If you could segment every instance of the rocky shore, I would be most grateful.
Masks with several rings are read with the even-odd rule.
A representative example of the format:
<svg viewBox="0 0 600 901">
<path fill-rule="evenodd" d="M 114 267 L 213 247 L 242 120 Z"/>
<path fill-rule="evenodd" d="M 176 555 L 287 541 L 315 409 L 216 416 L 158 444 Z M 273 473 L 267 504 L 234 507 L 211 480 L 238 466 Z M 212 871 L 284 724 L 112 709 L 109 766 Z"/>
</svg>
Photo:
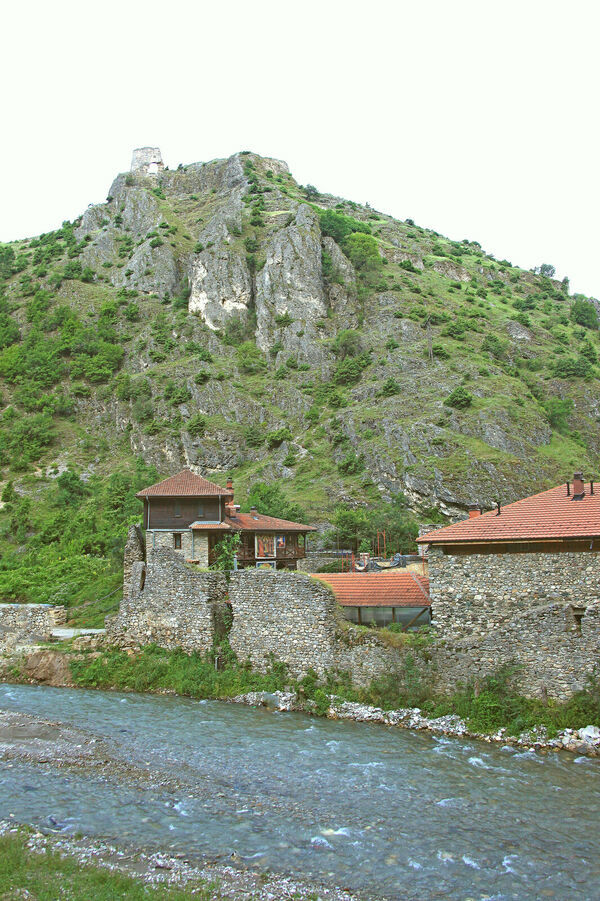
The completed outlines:
<svg viewBox="0 0 600 901">
<path fill-rule="evenodd" d="M 600 757 L 600 727 L 591 724 L 579 730 L 565 729 L 550 739 L 545 727 L 541 726 L 536 729 L 524 732 L 517 736 L 508 735 L 505 727 L 494 733 L 480 733 L 470 730 L 465 722 L 458 715 L 450 715 L 434 718 L 425 717 L 419 708 L 407 708 L 389 710 L 347 701 L 330 695 L 330 706 L 326 714 L 330 719 L 347 719 L 359 722 L 368 722 L 457 737 L 464 737 L 543 751 L 561 750 L 592 757 Z M 252 692 L 230 699 L 235 703 L 243 703 L 255 706 L 267 706 L 282 712 L 287 711 L 307 712 L 307 703 L 299 700 L 295 692 Z"/>
<path fill-rule="evenodd" d="M 325 715 L 332 719 L 348 719 L 452 736 L 473 738 L 483 741 L 547 751 L 564 751 L 592 757 L 600 757 L 600 725 L 589 724 L 584 728 L 563 730 L 551 738 L 543 725 L 515 736 L 508 735 L 505 727 L 493 733 L 480 733 L 469 729 L 465 721 L 453 714 L 432 719 L 422 714 L 420 708 L 405 708 L 390 710 L 347 701 L 335 696 L 330 696 L 330 706 Z M 73 687 L 67 656 L 58 650 L 37 649 L 19 658 L 19 676 L 14 675 L 16 658 L 0 660 L 0 681 L 22 681 L 59 687 Z M 314 704 L 298 697 L 295 692 L 251 692 L 232 698 L 222 699 L 230 702 L 269 707 L 282 712 L 289 711 L 315 713 Z M 81 643 L 82 648 L 97 648 L 101 642 L 87 640 Z"/>
</svg>

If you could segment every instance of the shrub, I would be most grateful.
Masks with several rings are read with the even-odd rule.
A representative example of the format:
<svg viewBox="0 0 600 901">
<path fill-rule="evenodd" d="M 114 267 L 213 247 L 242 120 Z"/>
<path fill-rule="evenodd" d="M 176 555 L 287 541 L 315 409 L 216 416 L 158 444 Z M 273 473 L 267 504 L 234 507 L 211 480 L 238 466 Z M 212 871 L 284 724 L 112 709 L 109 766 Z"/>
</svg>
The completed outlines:
<svg viewBox="0 0 600 901">
<path fill-rule="evenodd" d="M 442 360 L 446 360 L 450 358 L 450 354 L 447 348 L 442 344 L 438 342 L 434 342 L 432 345 L 432 352 L 434 356 Z"/>
<path fill-rule="evenodd" d="M 598 315 L 594 306 L 588 301 L 581 299 L 576 299 L 573 304 L 570 314 L 571 320 L 576 323 L 589 329 L 597 330 L 599 326 L 598 319 Z"/>
<path fill-rule="evenodd" d="M 150 247 L 153 248 L 157 248 L 163 245 L 164 242 L 163 242 L 161 238 L 157 236 L 153 238 L 150 242 Z"/>
<path fill-rule="evenodd" d="M 571 413 L 574 405 L 572 400 L 568 398 L 551 397 L 542 404 L 548 421 L 551 427 L 559 432 L 564 434 L 569 431 L 568 421 L 568 417 Z"/>
<path fill-rule="evenodd" d="M 448 406 L 458 409 L 465 409 L 472 405 L 473 398 L 472 394 L 462 386 L 457 386 L 446 398 L 443 403 Z"/>
<path fill-rule="evenodd" d="M 363 233 L 370 234 L 371 229 L 369 225 L 345 214 L 337 213 L 331 210 L 319 211 L 320 224 L 322 233 L 333 238 L 338 243 L 343 243 L 344 239 L 353 233 Z"/>
<path fill-rule="evenodd" d="M 356 456 L 353 452 L 344 458 L 337 466 L 339 472 L 346 475 L 355 475 L 361 472 L 365 469 L 365 463 L 363 454 Z"/>
<path fill-rule="evenodd" d="M 267 367 L 266 361 L 262 353 L 253 341 L 244 341 L 238 348 L 236 353 L 237 363 L 241 371 L 250 374 L 257 374 L 265 371 Z"/>
<path fill-rule="evenodd" d="M 399 342 L 395 338 L 391 337 L 386 341 L 385 347 L 388 351 L 392 351 L 400 347 Z"/>
<path fill-rule="evenodd" d="M 285 313 L 276 315 L 275 318 L 275 323 L 280 327 L 286 327 L 292 324 L 295 321 L 287 310 Z"/>
<path fill-rule="evenodd" d="M 206 370 L 201 370 L 195 375 L 194 380 L 195 384 L 202 385 L 209 381 L 211 377 L 211 373 Z"/>
<path fill-rule="evenodd" d="M 382 261 L 379 251 L 379 247 L 377 241 L 370 234 L 354 233 L 349 236 L 344 243 L 344 248 L 349 258 L 357 270 L 372 270 L 380 266 Z"/>
<path fill-rule="evenodd" d="M 508 345 L 508 341 L 503 340 L 495 335 L 486 335 L 482 343 L 481 350 L 489 353 L 497 359 L 504 359 Z"/>
<path fill-rule="evenodd" d="M 244 428 L 243 433 L 247 446 L 256 448 L 261 446 L 265 441 L 265 435 L 264 428 L 257 423 L 253 423 Z"/>
<path fill-rule="evenodd" d="M 553 373 L 555 377 L 567 379 L 576 378 L 587 378 L 592 375 L 593 371 L 592 365 L 585 357 L 581 356 L 576 358 L 571 356 L 565 356 L 555 362 L 553 366 Z"/>
<path fill-rule="evenodd" d="M 360 333 L 351 329 L 344 329 L 337 334 L 332 347 L 334 353 L 342 359 L 349 357 L 357 357 L 362 351 L 362 343 Z"/>
<path fill-rule="evenodd" d="M 266 440 L 269 448 L 272 449 L 281 445 L 284 441 L 292 439 L 292 434 L 289 428 L 286 426 L 270 432 L 266 436 Z"/>
<path fill-rule="evenodd" d="M 348 384 L 356 384 L 360 379 L 364 370 L 369 363 L 368 356 L 365 361 L 365 355 L 361 355 L 360 357 L 348 358 L 342 360 L 338 362 L 335 368 L 333 376 L 333 383 L 342 386 Z"/>
<path fill-rule="evenodd" d="M 401 387 L 397 381 L 393 377 L 389 377 L 383 384 L 380 392 L 381 396 L 388 397 L 396 395 L 400 393 Z"/>
<path fill-rule="evenodd" d="M 205 434 L 207 426 L 207 420 L 206 416 L 200 413 L 196 413 L 186 422 L 186 429 L 191 436 L 196 438 L 201 437 Z"/>
</svg>

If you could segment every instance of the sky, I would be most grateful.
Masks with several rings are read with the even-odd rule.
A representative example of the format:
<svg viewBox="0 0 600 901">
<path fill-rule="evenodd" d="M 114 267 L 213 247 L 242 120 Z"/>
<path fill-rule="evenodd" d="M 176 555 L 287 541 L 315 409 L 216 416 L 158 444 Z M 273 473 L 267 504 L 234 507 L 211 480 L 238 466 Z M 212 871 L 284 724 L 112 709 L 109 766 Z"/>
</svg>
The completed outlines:
<svg viewBox="0 0 600 901">
<path fill-rule="evenodd" d="M 600 21 L 598 2 L 539 0 L 410 0 L 295 0 L 229 0 L 225 3 L 201 0 L 83 2 L 22 0 L 3 4 L 0 64 L 2 103 L 0 242 L 49 231 L 106 198 L 113 176 L 129 168 L 133 147 L 160 145 L 166 166 L 224 157 L 245 149 L 287 161 L 296 180 L 435 230 L 451 238 L 478 240 L 489 253 L 526 268 L 551 262 L 560 278 L 569 277 L 571 290 L 600 298 L 597 211 L 600 207 L 597 38 Z"/>
</svg>

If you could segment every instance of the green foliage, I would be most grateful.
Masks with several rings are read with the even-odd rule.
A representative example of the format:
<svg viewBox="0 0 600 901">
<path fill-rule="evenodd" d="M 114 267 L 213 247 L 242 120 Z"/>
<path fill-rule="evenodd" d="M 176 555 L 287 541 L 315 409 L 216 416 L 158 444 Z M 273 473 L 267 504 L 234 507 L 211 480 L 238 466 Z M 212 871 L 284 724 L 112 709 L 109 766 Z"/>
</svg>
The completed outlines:
<svg viewBox="0 0 600 901">
<path fill-rule="evenodd" d="M 286 311 L 285 313 L 276 315 L 275 320 L 276 324 L 280 327 L 286 327 L 292 324 L 294 321 L 293 317 Z"/>
<path fill-rule="evenodd" d="M 382 262 L 377 241 L 369 234 L 355 233 L 348 236 L 344 244 L 344 249 L 355 268 L 359 270 L 373 270 L 379 267 Z"/>
<path fill-rule="evenodd" d="M 234 559 L 241 540 L 240 535 L 237 533 L 224 536 L 214 547 L 215 559 L 210 568 L 219 571 L 230 571 L 234 569 Z"/>
<path fill-rule="evenodd" d="M 587 378 L 593 374 L 593 368 L 591 363 L 583 356 L 576 357 L 570 356 L 564 356 L 555 361 L 553 365 L 553 373 L 555 377 L 564 379 Z"/>
<path fill-rule="evenodd" d="M 458 386 L 445 398 L 444 403 L 447 406 L 462 410 L 467 408 L 472 405 L 473 398 L 472 394 L 467 389 L 462 386 Z"/>
<path fill-rule="evenodd" d="M 409 509 L 407 500 L 403 494 L 399 492 L 390 503 L 381 503 L 374 509 L 340 506 L 336 508 L 333 519 L 333 529 L 329 532 L 327 537 L 330 544 L 358 552 L 358 548 L 365 543 L 371 547 L 378 531 L 386 531 L 386 547 L 389 554 L 414 552 L 418 528 L 415 520 Z"/>
<path fill-rule="evenodd" d="M 186 429 L 191 436 L 195 438 L 201 437 L 205 434 L 207 426 L 207 420 L 206 416 L 200 413 L 196 413 L 190 417 L 186 424 Z"/>
<path fill-rule="evenodd" d="M 224 331 L 223 338 L 226 344 L 232 346 L 239 346 L 245 342 L 249 342 L 253 337 L 255 324 L 252 317 L 239 313 L 233 313 L 227 320 Z"/>
<path fill-rule="evenodd" d="M 358 357 L 347 357 L 339 361 L 336 365 L 333 375 L 333 383 L 340 386 L 356 384 L 360 379 L 366 367 L 371 363 L 368 354 L 362 354 Z"/>
<path fill-rule="evenodd" d="M 241 371 L 248 374 L 256 374 L 264 372 L 267 368 L 265 357 L 253 341 L 244 341 L 238 348 L 236 354 L 237 364 Z"/>
<path fill-rule="evenodd" d="M 288 499 L 280 485 L 276 483 L 257 482 L 249 490 L 247 501 L 243 508 L 246 513 L 254 506 L 261 514 L 292 521 L 304 523 L 306 514 L 300 505 Z"/>
<path fill-rule="evenodd" d="M 353 453 L 349 453 L 342 461 L 338 463 L 337 467 L 339 472 L 344 475 L 356 475 L 365 470 L 365 462 L 363 453 L 358 456 Z"/>
<path fill-rule="evenodd" d="M 589 301 L 581 299 L 576 299 L 573 304 L 570 314 L 571 320 L 579 325 L 592 330 L 598 330 L 599 324 L 598 315 L 594 306 Z"/>
<path fill-rule="evenodd" d="M 342 244 L 347 237 L 354 233 L 359 233 L 370 234 L 371 230 L 369 225 L 354 218 L 346 215 L 329 210 L 323 211 L 319 210 L 319 215 L 322 234 L 332 237 L 337 243 Z"/>
<path fill-rule="evenodd" d="M 508 345 L 508 341 L 500 339 L 497 335 L 489 334 L 483 339 L 481 350 L 489 353 L 498 360 L 505 359 Z"/>
<path fill-rule="evenodd" d="M 381 396 L 386 397 L 390 397 L 399 394 L 401 391 L 401 387 L 397 381 L 392 377 L 388 377 L 383 384 L 380 393 Z"/>
<path fill-rule="evenodd" d="M 20 339 L 20 331 L 16 322 L 11 316 L 4 312 L 0 312 L 0 350 L 13 344 Z"/>
<path fill-rule="evenodd" d="M 292 434 L 289 427 L 285 426 L 266 434 L 266 440 L 269 448 L 272 449 L 280 446 L 283 442 L 292 440 Z"/>
<path fill-rule="evenodd" d="M 352 329 L 343 329 L 338 332 L 332 346 L 333 353 L 342 359 L 349 357 L 356 357 L 362 353 L 362 340 L 359 332 Z"/>
<path fill-rule="evenodd" d="M 542 404 L 548 421 L 552 428 L 563 434 L 567 434 L 569 430 L 568 418 L 571 414 L 574 406 L 572 399 L 552 396 Z"/>
</svg>

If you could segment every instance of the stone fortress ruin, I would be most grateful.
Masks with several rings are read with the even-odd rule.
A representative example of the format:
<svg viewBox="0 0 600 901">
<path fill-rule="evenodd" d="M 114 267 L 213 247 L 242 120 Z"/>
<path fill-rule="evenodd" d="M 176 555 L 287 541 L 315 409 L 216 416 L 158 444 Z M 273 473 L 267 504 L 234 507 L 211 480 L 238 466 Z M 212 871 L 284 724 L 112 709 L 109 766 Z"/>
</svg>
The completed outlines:
<svg viewBox="0 0 600 901">
<path fill-rule="evenodd" d="M 133 150 L 130 172 L 146 176 L 158 175 L 165 168 L 162 158 L 161 152 L 159 147 L 153 147 L 148 146 L 139 148 Z"/>
</svg>

